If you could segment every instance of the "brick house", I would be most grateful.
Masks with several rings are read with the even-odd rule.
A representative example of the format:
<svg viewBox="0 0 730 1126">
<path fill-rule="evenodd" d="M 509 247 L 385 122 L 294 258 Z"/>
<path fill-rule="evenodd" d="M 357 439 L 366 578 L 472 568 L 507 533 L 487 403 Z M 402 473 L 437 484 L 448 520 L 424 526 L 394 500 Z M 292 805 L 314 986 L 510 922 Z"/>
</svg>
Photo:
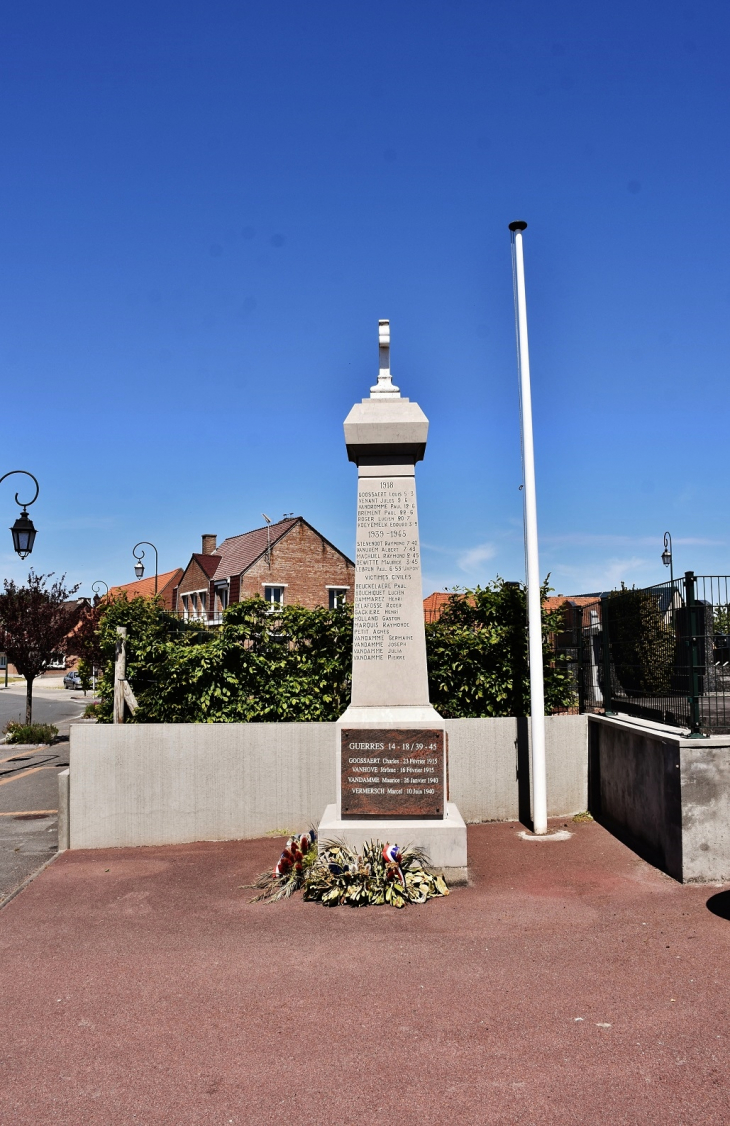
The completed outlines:
<svg viewBox="0 0 730 1126">
<path fill-rule="evenodd" d="M 202 552 L 193 554 L 175 591 L 174 608 L 185 617 L 220 622 L 223 610 L 230 604 L 259 595 L 273 606 L 295 604 L 311 609 L 322 606 L 331 608 L 353 600 L 355 564 L 302 517 L 294 517 L 226 539 L 217 547 L 215 534 L 202 535 Z"/>
</svg>

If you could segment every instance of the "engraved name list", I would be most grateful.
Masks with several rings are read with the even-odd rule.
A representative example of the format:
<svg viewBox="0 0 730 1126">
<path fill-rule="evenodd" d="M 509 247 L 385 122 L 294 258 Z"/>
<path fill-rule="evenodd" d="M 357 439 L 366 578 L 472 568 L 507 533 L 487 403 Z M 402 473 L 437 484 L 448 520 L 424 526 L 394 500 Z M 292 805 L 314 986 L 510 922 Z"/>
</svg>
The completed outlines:
<svg viewBox="0 0 730 1126">
<path fill-rule="evenodd" d="M 420 563 L 414 477 L 361 478 L 358 499 L 357 526 L 355 611 L 353 661 L 405 662 L 405 652 L 414 635 L 413 608 L 413 599 L 408 597 L 414 581 L 420 586 Z"/>
</svg>

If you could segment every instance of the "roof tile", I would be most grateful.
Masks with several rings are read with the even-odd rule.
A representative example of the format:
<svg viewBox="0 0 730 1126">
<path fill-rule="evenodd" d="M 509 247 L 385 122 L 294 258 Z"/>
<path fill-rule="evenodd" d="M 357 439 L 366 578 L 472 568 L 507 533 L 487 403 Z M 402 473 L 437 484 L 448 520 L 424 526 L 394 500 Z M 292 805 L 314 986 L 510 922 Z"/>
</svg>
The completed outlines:
<svg viewBox="0 0 730 1126">
<path fill-rule="evenodd" d="M 151 576 L 125 584 L 110 587 L 109 596 L 124 593 L 129 600 L 138 597 L 153 597 L 155 590 L 155 574 Z M 183 572 L 182 568 L 177 568 L 169 572 L 158 575 L 158 592 L 161 593 L 167 586 L 176 584 L 182 576 Z"/>
</svg>

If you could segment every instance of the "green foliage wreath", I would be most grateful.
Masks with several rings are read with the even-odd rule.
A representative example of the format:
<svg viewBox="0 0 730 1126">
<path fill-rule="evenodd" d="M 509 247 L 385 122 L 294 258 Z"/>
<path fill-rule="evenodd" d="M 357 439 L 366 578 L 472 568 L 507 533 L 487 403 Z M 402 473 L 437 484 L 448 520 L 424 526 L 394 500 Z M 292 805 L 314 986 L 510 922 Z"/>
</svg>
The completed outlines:
<svg viewBox="0 0 730 1126">
<path fill-rule="evenodd" d="M 261 874 L 251 886 L 259 891 L 253 902 L 265 900 L 271 902 L 287 898 L 302 888 L 304 900 L 318 901 L 327 906 L 347 905 L 352 907 L 388 905 L 400 909 L 409 904 L 422 904 L 431 898 L 449 895 L 443 876 L 429 871 L 430 861 L 424 850 L 414 846 L 402 848 L 375 840 L 365 843 L 361 854 L 343 841 L 328 841 L 318 845 L 315 830 L 311 829 L 308 833 L 289 838 L 275 868 Z"/>
</svg>

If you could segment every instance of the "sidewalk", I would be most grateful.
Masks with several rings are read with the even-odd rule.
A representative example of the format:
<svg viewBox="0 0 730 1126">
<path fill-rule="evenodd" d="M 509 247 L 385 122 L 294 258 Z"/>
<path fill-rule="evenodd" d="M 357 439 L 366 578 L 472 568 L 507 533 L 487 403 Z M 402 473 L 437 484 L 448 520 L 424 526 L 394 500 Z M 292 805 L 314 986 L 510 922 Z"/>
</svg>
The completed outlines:
<svg viewBox="0 0 730 1126">
<path fill-rule="evenodd" d="M 420 1126 L 435 1124 L 690 1126 L 728 1123 L 728 968 L 730 921 L 709 911 L 705 903 L 722 889 L 678 885 L 636 857 L 595 823 L 568 825 L 575 834 L 567 843 L 520 841 L 514 823 L 469 827 L 469 848 L 474 884 L 419 908 L 330 909 L 296 900 L 276 905 L 252 905 L 242 885 L 277 859 L 279 839 L 63 854 L 0 913 L 0 963 L 4 1032 L 0 1117 L 3 1126 L 46 1122 L 66 1126 L 190 1126 L 297 1123 Z"/>
</svg>

